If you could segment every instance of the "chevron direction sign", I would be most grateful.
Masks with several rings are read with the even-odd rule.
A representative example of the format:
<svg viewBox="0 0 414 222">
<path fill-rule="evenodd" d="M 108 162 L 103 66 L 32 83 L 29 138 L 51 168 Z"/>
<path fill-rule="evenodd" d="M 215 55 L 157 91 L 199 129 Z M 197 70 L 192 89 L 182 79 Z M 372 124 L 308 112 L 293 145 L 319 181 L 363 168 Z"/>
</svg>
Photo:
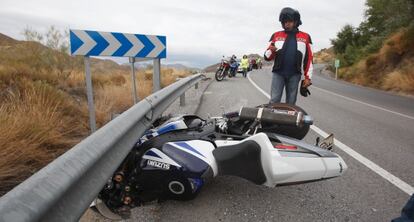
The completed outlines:
<svg viewBox="0 0 414 222">
<path fill-rule="evenodd" d="M 83 30 L 70 30 L 70 49 L 72 55 L 95 56 L 110 56 L 125 57 L 148 58 L 166 58 L 166 36 L 147 35 L 137 34 L 130 34 L 111 32 L 103 32 Z"/>
</svg>

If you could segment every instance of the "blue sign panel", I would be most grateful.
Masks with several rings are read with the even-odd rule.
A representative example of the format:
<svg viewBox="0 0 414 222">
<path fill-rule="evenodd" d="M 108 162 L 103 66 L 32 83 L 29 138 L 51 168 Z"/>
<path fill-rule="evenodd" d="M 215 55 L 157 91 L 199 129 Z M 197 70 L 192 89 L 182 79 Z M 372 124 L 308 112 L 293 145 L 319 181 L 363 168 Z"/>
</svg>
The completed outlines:
<svg viewBox="0 0 414 222">
<path fill-rule="evenodd" d="M 70 49 L 72 55 L 95 56 L 111 56 L 126 57 L 149 58 L 166 58 L 166 37 L 164 36 L 119 33 L 111 32 L 103 32 L 83 30 L 70 30 Z"/>
</svg>

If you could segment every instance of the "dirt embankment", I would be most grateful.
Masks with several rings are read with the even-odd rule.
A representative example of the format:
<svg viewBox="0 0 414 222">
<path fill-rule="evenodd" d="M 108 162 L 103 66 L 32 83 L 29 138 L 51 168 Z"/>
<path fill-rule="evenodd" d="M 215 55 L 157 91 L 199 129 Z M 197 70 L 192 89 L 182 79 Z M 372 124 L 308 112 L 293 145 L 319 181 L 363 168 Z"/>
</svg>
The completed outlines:
<svg viewBox="0 0 414 222">
<path fill-rule="evenodd" d="M 352 66 L 340 68 L 338 74 L 339 78 L 353 83 L 402 94 L 410 95 L 414 95 L 414 28 L 407 28 L 395 33 L 386 40 L 381 48 L 377 53 L 369 55 Z M 332 48 L 328 48 L 315 53 L 314 60 L 315 63 L 325 63 L 329 64 L 332 70 L 332 65 L 335 55 Z"/>
</svg>

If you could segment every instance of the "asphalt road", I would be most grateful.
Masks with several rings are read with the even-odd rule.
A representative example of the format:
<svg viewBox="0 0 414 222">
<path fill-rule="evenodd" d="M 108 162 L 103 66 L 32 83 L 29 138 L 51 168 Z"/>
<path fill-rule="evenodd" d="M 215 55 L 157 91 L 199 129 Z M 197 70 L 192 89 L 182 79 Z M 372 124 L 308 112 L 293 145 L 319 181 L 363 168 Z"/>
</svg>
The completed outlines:
<svg viewBox="0 0 414 222">
<path fill-rule="evenodd" d="M 169 201 L 162 203 L 157 213 L 161 221 L 389 221 L 397 216 L 410 196 L 399 187 L 391 183 L 373 170 L 368 168 L 359 161 L 342 151 L 339 147 L 334 147 L 335 151 L 344 158 L 349 168 L 343 177 L 314 183 L 283 187 L 269 188 L 255 185 L 245 180 L 233 177 L 219 177 L 207 185 L 195 200 L 184 202 Z M 410 186 L 414 186 L 414 99 L 394 95 L 371 89 L 356 86 L 319 75 L 321 67 L 317 67 L 313 78 L 312 95 L 306 98 L 299 96 L 297 104 L 305 109 L 315 119 L 315 125 L 326 132 L 333 132 L 337 139 Z M 220 115 L 225 111 L 239 110 L 240 106 L 253 106 L 268 102 L 268 98 L 255 87 L 247 78 L 239 77 L 219 82 L 213 82 L 206 91 L 198 114 L 203 117 Z M 251 78 L 263 91 L 270 93 L 271 73 L 268 68 L 250 73 Z M 304 140 L 313 143 L 318 134 L 311 130 Z"/>
</svg>

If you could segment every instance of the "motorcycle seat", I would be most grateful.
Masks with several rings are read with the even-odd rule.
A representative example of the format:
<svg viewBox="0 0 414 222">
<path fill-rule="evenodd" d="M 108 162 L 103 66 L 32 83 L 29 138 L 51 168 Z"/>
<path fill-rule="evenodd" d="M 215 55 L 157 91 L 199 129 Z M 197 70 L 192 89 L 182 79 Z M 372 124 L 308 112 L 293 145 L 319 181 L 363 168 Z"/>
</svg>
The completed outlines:
<svg viewBox="0 0 414 222">
<path fill-rule="evenodd" d="M 251 140 L 247 140 L 237 144 L 233 145 L 222 146 L 217 148 L 212 152 L 216 160 L 218 168 L 218 175 L 231 175 L 240 177 L 248 180 L 256 184 L 262 184 L 266 182 L 266 177 L 262 167 L 261 158 L 261 148 L 257 142 Z"/>
</svg>

